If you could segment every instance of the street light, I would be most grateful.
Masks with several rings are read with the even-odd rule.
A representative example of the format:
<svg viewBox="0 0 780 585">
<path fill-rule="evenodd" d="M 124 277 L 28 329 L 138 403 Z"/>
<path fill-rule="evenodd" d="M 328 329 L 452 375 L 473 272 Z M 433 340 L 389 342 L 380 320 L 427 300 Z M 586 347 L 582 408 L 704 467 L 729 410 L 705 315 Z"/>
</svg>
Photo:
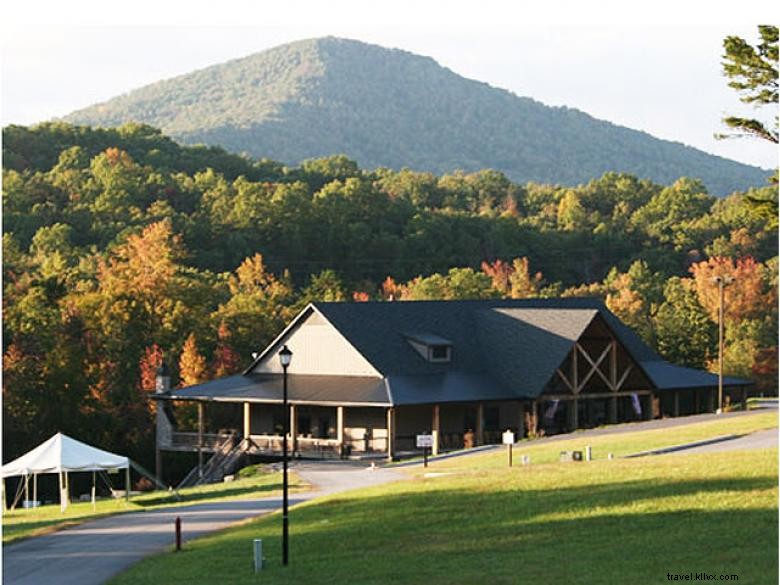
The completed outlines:
<svg viewBox="0 0 780 585">
<path fill-rule="evenodd" d="M 723 363 L 724 341 L 724 287 L 732 283 L 735 279 L 730 276 L 716 276 L 711 279 L 718 285 L 719 291 L 718 322 L 719 336 L 719 340 L 718 344 L 719 348 L 718 377 L 718 406 L 716 413 L 721 415 L 723 402 Z"/>
<path fill-rule="evenodd" d="M 290 419 L 288 404 L 287 375 L 287 369 L 290 364 L 292 357 L 292 353 L 289 348 L 285 345 L 278 354 L 283 371 L 283 409 L 284 413 L 283 436 L 283 552 L 283 565 L 287 567 L 289 554 L 288 505 L 288 448 L 287 437 Z"/>
</svg>

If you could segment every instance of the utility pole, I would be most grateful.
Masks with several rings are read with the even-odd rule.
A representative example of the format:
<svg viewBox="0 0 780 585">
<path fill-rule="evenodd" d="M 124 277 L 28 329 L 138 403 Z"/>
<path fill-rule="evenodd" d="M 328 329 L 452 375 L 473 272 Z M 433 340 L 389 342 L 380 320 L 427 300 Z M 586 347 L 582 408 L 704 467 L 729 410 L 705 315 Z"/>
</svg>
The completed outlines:
<svg viewBox="0 0 780 585">
<path fill-rule="evenodd" d="M 717 276 L 712 279 L 718 286 L 719 299 L 718 312 L 718 327 L 719 335 L 718 346 L 719 350 L 718 367 L 718 400 L 716 414 L 722 414 L 723 400 L 723 364 L 724 342 L 724 290 L 725 286 L 733 282 L 733 277 L 727 276 Z"/>
</svg>

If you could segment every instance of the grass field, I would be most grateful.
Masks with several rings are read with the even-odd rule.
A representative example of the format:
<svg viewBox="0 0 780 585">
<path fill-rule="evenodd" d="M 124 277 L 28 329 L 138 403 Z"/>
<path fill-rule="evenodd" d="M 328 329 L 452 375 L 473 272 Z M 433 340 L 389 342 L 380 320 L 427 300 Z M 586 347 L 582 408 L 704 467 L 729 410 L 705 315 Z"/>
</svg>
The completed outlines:
<svg viewBox="0 0 780 585">
<path fill-rule="evenodd" d="M 276 514 L 190 543 L 182 553 L 153 556 L 113 580 L 110 584 L 249 583 L 471 584 L 476 583 L 651 584 L 667 582 L 667 573 L 700 573 L 737 575 L 742 583 L 775 584 L 778 579 L 778 450 L 691 455 L 675 454 L 642 458 L 605 460 L 606 452 L 620 454 L 722 434 L 724 420 L 666 430 L 588 438 L 598 458 L 591 463 L 559 463 L 559 450 L 585 446 L 580 440 L 523 446 L 517 453 L 531 453 L 533 465 L 508 468 L 504 452 L 443 461 L 408 472 L 411 480 L 338 495 L 294 508 L 291 512 L 291 566 L 280 567 L 280 516 Z M 732 421 L 744 431 L 778 426 L 776 412 Z M 253 538 L 263 538 L 267 566 L 259 576 L 251 573 Z"/>
<path fill-rule="evenodd" d="M 128 503 L 123 499 L 110 499 L 98 500 L 94 511 L 90 502 L 79 502 L 70 504 L 64 513 L 61 513 L 59 504 L 43 506 L 35 509 L 17 509 L 4 512 L 2 521 L 3 543 L 9 543 L 19 539 L 43 534 L 81 523 L 94 518 L 113 514 L 156 509 L 161 507 L 180 506 L 211 501 L 272 496 L 280 493 L 282 481 L 281 473 L 253 473 L 247 474 L 233 482 L 213 484 L 178 490 L 178 497 L 170 492 L 157 491 L 135 496 Z M 307 487 L 293 474 L 290 479 L 293 490 L 299 491 Z"/>
</svg>

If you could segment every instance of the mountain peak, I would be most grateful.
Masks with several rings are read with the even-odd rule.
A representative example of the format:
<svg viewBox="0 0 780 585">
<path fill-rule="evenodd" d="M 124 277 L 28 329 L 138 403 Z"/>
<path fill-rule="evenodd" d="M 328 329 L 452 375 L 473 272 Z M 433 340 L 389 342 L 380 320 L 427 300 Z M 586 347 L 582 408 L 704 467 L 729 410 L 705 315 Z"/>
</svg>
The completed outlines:
<svg viewBox="0 0 780 585">
<path fill-rule="evenodd" d="M 701 178 L 712 192 L 720 194 L 765 183 L 766 172 L 606 122 L 570 108 L 551 108 L 533 100 L 457 75 L 431 58 L 350 39 L 329 36 L 301 40 L 152 84 L 68 115 L 66 121 L 97 126 L 115 126 L 132 120 L 156 126 L 184 143 L 203 143 L 295 165 L 304 159 L 345 153 L 365 167 L 408 167 L 442 173 L 458 169 L 473 171 L 490 167 L 501 171 L 514 180 L 577 184 L 611 171 L 628 172 L 666 184 L 683 175 Z"/>
</svg>

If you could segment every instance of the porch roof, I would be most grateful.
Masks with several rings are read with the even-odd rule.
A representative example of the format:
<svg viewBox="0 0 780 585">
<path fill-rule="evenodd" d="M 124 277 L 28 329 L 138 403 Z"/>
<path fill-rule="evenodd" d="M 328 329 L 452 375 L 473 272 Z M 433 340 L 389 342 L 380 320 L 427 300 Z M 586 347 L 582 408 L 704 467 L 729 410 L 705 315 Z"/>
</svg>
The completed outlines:
<svg viewBox="0 0 780 585">
<path fill-rule="evenodd" d="M 288 375 L 288 401 L 292 403 L 309 404 L 323 404 L 365 406 L 392 406 L 384 379 L 375 377 L 341 376 Z M 283 376 L 276 374 L 244 374 L 231 376 L 184 388 L 175 389 L 152 396 L 157 399 L 204 401 L 282 403 L 283 399 Z"/>
<path fill-rule="evenodd" d="M 659 390 L 718 387 L 718 375 L 699 370 L 676 365 L 662 360 L 641 362 L 641 367 L 648 375 Z M 724 387 L 745 386 L 752 384 L 750 380 L 734 377 L 724 376 L 723 381 Z"/>
</svg>

